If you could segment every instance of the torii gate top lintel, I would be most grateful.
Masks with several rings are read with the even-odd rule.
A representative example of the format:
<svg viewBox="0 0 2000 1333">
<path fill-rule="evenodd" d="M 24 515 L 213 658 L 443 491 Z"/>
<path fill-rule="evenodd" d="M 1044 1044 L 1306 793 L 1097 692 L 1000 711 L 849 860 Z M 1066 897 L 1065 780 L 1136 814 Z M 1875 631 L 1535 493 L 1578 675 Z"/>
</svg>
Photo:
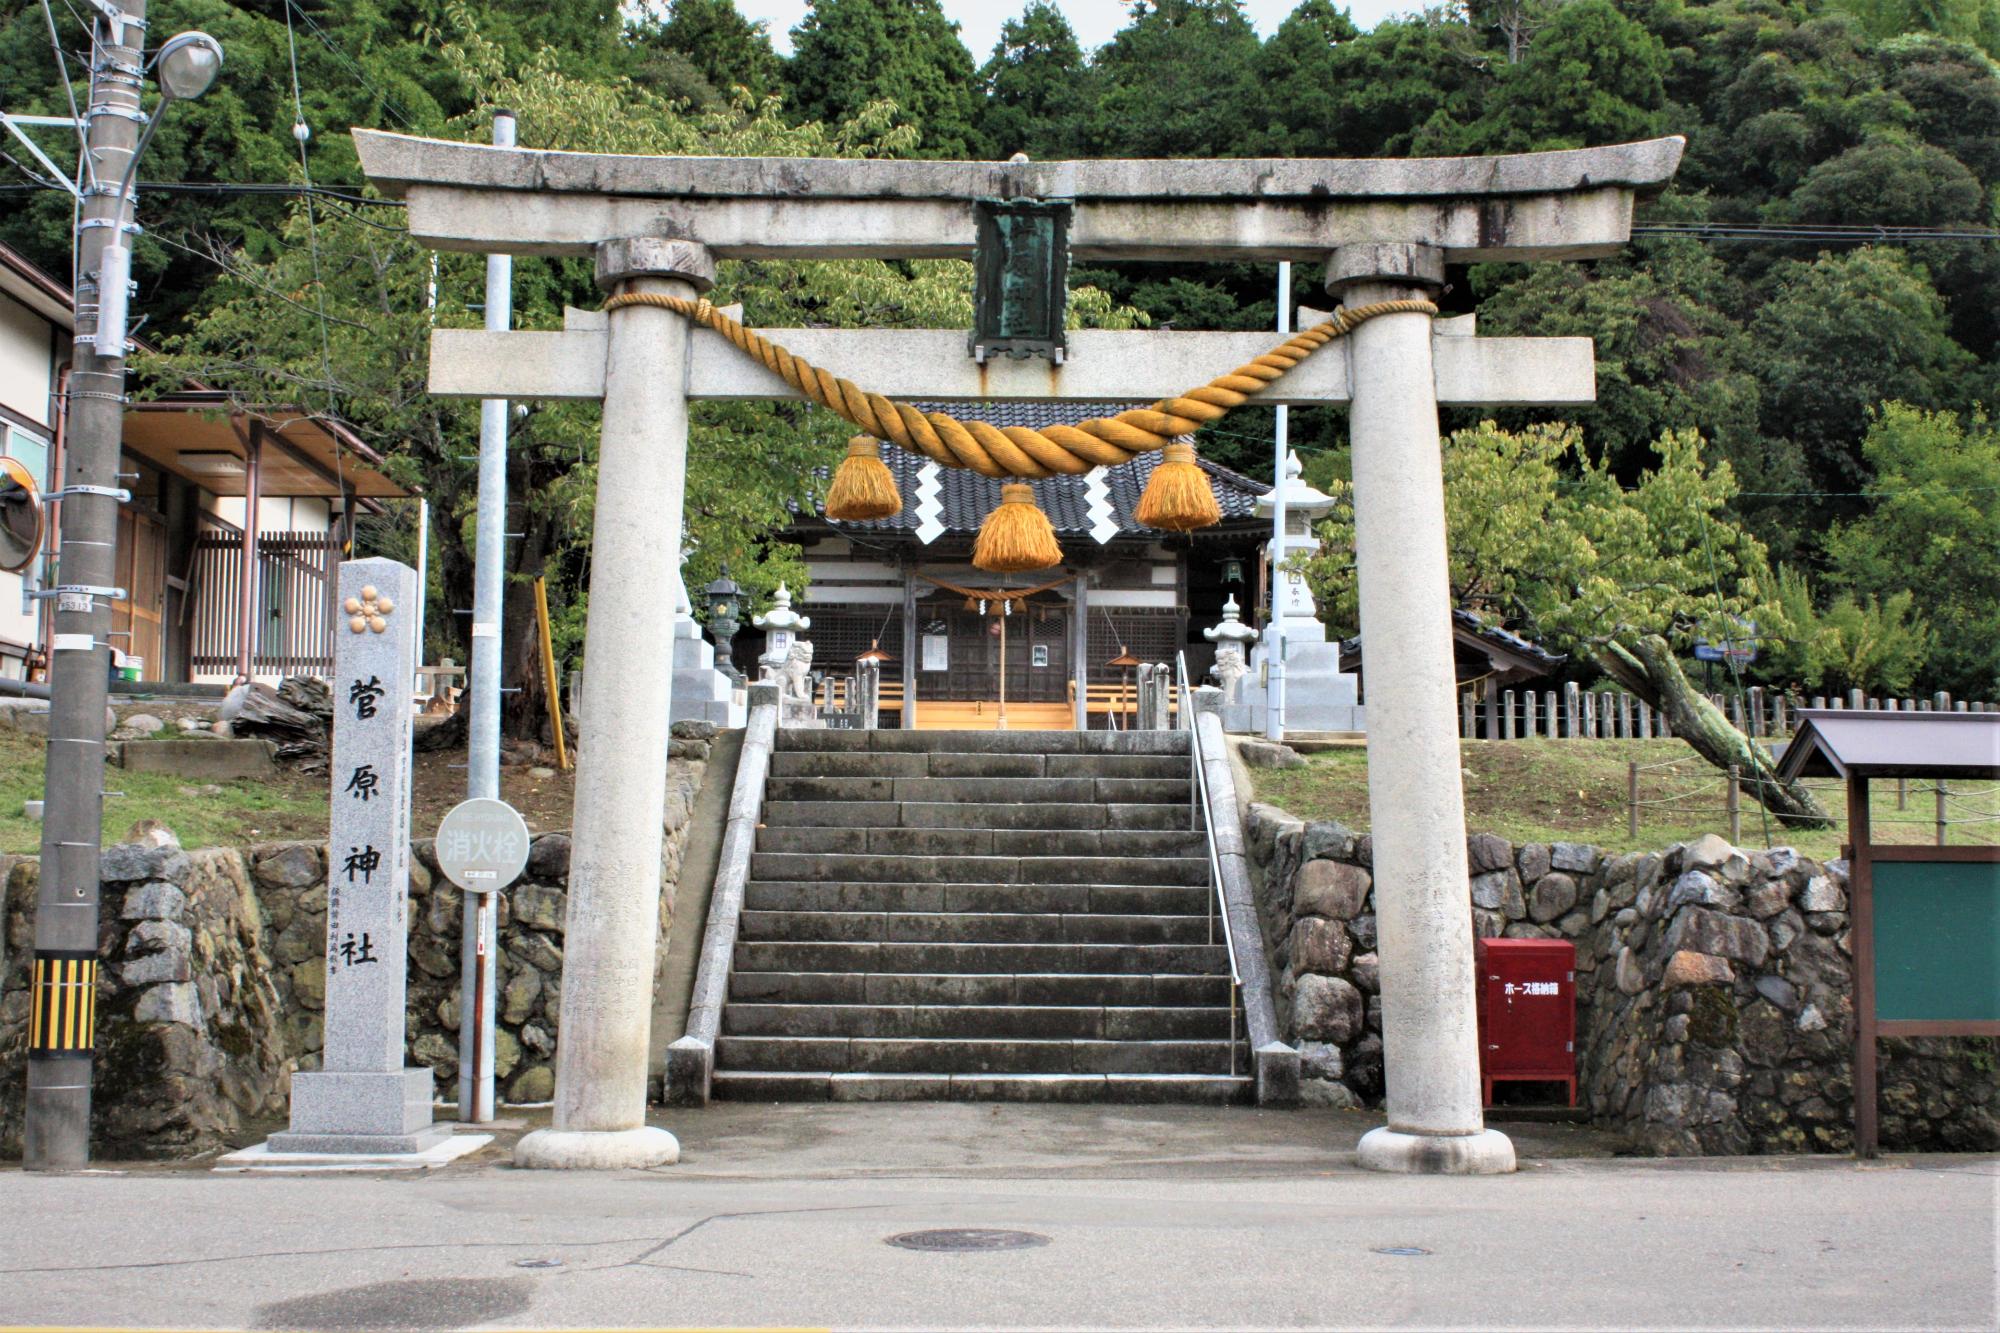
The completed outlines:
<svg viewBox="0 0 2000 1333">
<path fill-rule="evenodd" d="M 1672 180 L 1686 142 L 1679 136 L 1602 147 L 1486 157 L 1390 159 L 1099 160 L 995 163 L 852 159 L 641 156 L 505 148 L 356 129 L 354 136 L 364 169 L 378 188 L 408 201 L 412 235 L 441 249 L 577 255 L 612 237 L 646 234 L 698 238 L 719 257 L 965 257 L 973 250 L 975 201 L 993 198 L 1058 198 L 1075 202 L 1071 251 L 1090 259 L 1313 260 L 1345 245 L 1386 241 L 1435 245 L 1449 262 L 1596 258 L 1611 254 L 1629 238 L 1632 201 Z"/>
</svg>

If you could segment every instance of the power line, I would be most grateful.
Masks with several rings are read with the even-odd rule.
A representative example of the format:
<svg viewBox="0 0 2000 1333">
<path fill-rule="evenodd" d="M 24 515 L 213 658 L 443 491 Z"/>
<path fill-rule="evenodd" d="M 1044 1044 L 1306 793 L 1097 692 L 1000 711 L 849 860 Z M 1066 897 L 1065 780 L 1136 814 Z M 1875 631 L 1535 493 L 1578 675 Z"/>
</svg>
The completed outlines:
<svg viewBox="0 0 2000 1333">
<path fill-rule="evenodd" d="M 407 129 L 415 129 L 413 122 L 384 91 L 371 81 L 358 62 L 348 55 L 316 21 L 313 17 L 293 0 L 286 0 L 288 39 L 289 43 L 293 14 L 305 24 L 331 54 L 348 68 L 360 83 L 378 98 L 385 109 Z M 292 54 L 293 74 L 296 87 L 296 51 L 294 43 Z"/>
<path fill-rule="evenodd" d="M 1974 242 L 2000 241 L 2000 230 L 1902 225 L 1768 224 L 1653 224 L 1632 226 L 1632 236 L 1683 236 L 1712 240 L 1753 240 L 1859 244 L 1884 243 Z"/>
<path fill-rule="evenodd" d="M 216 196 L 261 196 L 294 197 L 311 196 L 356 205 L 389 208 L 404 208 L 404 201 L 363 195 L 329 186 L 292 183 L 255 183 L 176 181 L 140 181 L 136 188 L 149 193 L 171 193 Z M 45 190 L 64 190 L 60 184 L 42 180 L 12 157 L 0 152 L 0 157 L 29 175 L 32 183 L 12 182 L 0 183 L 0 193 L 22 194 Z"/>
</svg>

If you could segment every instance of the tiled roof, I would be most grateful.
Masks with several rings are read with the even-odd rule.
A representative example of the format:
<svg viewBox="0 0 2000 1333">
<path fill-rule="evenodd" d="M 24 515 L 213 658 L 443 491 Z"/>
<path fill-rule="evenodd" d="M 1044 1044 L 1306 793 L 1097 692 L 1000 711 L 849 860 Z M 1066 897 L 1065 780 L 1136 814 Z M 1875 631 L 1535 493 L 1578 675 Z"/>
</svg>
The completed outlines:
<svg viewBox="0 0 2000 1333">
<path fill-rule="evenodd" d="M 1069 425 L 1125 410 L 1118 404 L 1016 400 L 981 404 L 914 404 L 922 411 L 946 411 L 961 419 L 980 419 L 999 427 Z M 962 468 L 939 468 L 943 518 L 948 533 L 974 533 L 1000 501 L 1001 482 Z M 1085 475 L 1046 478 L 1032 483 L 1039 504 L 1058 533 L 1085 533 L 1090 527 Z M 1130 518 L 1161 456 L 1149 451 L 1103 471 L 1122 536 L 1156 533 Z M 916 511 L 918 476 L 925 459 L 885 441 L 881 453 L 904 498 L 904 510 L 888 520 L 834 525 L 844 531 L 911 532 L 919 525 Z M 1256 520 L 1255 501 L 1271 487 L 1203 459 L 1199 464 L 1209 475 L 1225 522 Z"/>
</svg>

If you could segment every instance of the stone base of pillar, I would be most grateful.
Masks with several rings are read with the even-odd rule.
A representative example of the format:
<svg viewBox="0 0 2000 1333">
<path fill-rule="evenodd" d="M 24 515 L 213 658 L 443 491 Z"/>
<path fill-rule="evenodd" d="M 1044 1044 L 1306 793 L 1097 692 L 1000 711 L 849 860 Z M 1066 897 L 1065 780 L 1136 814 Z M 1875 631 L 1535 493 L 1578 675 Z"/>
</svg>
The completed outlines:
<svg viewBox="0 0 2000 1333">
<path fill-rule="evenodd" d="M 1510 1140 L 1498 1131 L 1487 1129 L 1476 1134 L 1455 1136 L 1410 1134 L 1383 1127 L 1371 1131 L 1361 1138 L 1357 1152 L 1358 1165 L 1367 1170 L 1408 1174 L 1504 1174 L 1516 1171 L 1516 1157 Z"/>
<path fill-rule="evenodd" d="M 648 1126 L 622 1131 L 565 1131 L 550 1129 L 536 1130 L 517 1142 L 513 1165 L 524 1169 L 609 1170 L 643 1168 L 675 1164 L 679 1158 L 678 1140 L 665 1129 Z"/>
</svg>

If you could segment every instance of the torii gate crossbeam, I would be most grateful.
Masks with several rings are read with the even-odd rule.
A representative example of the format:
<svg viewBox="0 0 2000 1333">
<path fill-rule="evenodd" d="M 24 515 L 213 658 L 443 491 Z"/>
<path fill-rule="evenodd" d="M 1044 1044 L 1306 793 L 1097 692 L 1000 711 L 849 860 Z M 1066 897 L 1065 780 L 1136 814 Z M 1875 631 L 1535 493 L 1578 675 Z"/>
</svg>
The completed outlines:
<svg viewBox="0 0 2000 1333">
<path fill-rule="evenodd" d="M 1634 198 L 1671 180 L 1684 145 L 1678 137 L 1589 150 L 1463 159 L 955 163 L 642 157 L 504 149 L 357 130 L 354 138 L 371 181 L 408 201 L 412 235 L 439 249 L 594 255 L 604 290 L 695 295 L 712 285 L 715 257 L 970 257 L 978 199 L 1056 197 L 1073 201 L 1072 251 L 1087 259 L 1323 261 L 1328 292 L 1350 304 L 1429 296 L 1442 285 L 1446 263 L 1589 259 L 1613 254 L 1628 241 Z M 1371 320 L 1289 376 L 1267 402 L 1351 404 L 1360 618 L 1370 643 L 1369 774 L 1389 1124 L 1362 1139 L 1363 1166 L 1421 1173 L 1511 1171 L 1512 1144 L 1482 1121 L 1437 405 L 1579 404 L 1595 397 L 1588 339 L 1476 339 L 1462 323 L 1396 313 Z M 559 334 L 439 330 L 433 339 L 433 391 L 471 397 L 604 398 L 604 412 L 578 777 L 555 1121 L 516 1149 L 523 1166 L 645 1166 L 676 1159 L 673 1136 L 644 1125 L 645 1076 L 657 911 L 670 671 L 655 643 L 662 601 L 678 570 L 689 399 L 793 396 L 778 380 L 665 309 L 635 305 L 575 319 Z M 1065 366 L 969 364 L 960 331 L 764 331 L 775 340 L 874 390 L 920 399 L 1059 397 L 1132 401 L 1170 396 L 1266 349 L 1239 335 L 1147 332 L 1079 334 Z"/>
</svg>

